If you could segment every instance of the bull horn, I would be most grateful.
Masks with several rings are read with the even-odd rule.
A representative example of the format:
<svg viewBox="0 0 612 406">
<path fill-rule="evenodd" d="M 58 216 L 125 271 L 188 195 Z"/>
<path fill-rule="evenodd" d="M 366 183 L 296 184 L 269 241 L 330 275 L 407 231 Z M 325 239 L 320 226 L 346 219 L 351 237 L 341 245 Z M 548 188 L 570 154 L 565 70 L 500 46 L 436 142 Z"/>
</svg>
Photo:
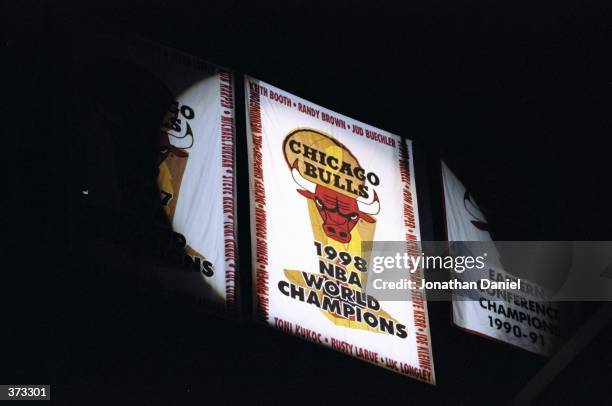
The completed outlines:
<svg viewBox="0 0 612 406">
<path fill-rule="evenodd" d="M 170 143 L 174 146 L 181 149 L 190 149 L 193 145 L 193 133 L 191 127 L 187 122 L 186 132 L 185 130 L 185 135 L 181 137 L 173 135 L 172 133 L 168 132 L 169 138 Z"/>
<path fill-rule="evenodd" d="M 314 194 L 316 189 L 316 184 L 313 182 L 308 180 L 302 176 L 298 169 L 298 161 L 297 159 L 293 162 L 291 173 L 293 178 L 297 185 L 301 188 L 306 190 Z"/>
<path fill-rule="evenodd" d="M 379 213 L 380 209 L 380 205 L 378 197 L 376 191 L 374 191 L 374 196 L 373 201 L 369 203 L 358 200 L 357 199 L 358 208 L 361 212 L 370 215 L 374 215 Z"/>
</svg>

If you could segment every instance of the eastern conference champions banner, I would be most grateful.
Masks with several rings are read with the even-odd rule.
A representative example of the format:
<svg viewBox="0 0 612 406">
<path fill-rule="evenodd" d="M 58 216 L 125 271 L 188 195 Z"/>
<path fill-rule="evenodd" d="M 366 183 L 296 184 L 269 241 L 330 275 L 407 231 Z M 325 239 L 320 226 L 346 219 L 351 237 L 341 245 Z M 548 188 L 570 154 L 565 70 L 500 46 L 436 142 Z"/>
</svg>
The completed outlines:
<svg viewBox="0 0 612 406">
<path fill-rule="evenodd" d="M 426 299 L 422 294 L 406 292 L 406 300 L 382 302 L 364 293 L 368 275 L 367 252 L 362 251 L 362 241 L 412 241 L 420 239 L 412 159 L 412 145 L 399 137 L 323 108 L 248 76 L 245 83 L 248 124 L 253 260 L 256 316 L 271 325 L 299 337 L 435 385 Z"/>
<path fill-rule="evenodd" d="M 454 323 L 460 328 L 511 344 L 529 351 L 543 355 L 551 355 L 558 345 L 561 332 L 558 309 L 555 304 L 547 302 L 545 290 L 532 281 L 522 280 L 520 291 L 507 291 L 499 289 L 478 289 L 476 297 L 463 297 L 453 292 L 452 298 Z M 492 242 L 488 224 L 483 214 L 466 188 L 443 161 L 442 172 L 447 232 L 448 242 Z M 488 252 L 486 276 L 468 272 L 457 274 L 458 279 L 462 281 L 471 281 L 481 277 L 499 281 L 517 277 L 506 272 L 498 259 L 500 255 L 492 243 L 484 245 Z"/>
<path fill-rule="evenodd" d="M 165 91 L 172 100 L 159 127 L 159 131 L 150 135 L 159 138 L 158 181 L 161 201 L 174 230 L 184 237 L 183 245 L 187 256 L 187 271 L 151 272 L 143 277 L 155 279 L 167 288 L 189 294 L 222 310 L 234 310 L 236 279 L 235 257 L 236 249 L 235 229 L 234 140 L 235 125 L 234 108 L 234 81 L 232 73 L 181 52 L 129 37 L 120 40 L 114 37 L 98 39 L 96 44 L 87 43 L 87 49 L 95 50 L 93 63 L 113 65 L 119 63 L 117 70 L 141 70 L 148 80 L 143 87 L 151 87 L 151 83 Z"/>
</svg>

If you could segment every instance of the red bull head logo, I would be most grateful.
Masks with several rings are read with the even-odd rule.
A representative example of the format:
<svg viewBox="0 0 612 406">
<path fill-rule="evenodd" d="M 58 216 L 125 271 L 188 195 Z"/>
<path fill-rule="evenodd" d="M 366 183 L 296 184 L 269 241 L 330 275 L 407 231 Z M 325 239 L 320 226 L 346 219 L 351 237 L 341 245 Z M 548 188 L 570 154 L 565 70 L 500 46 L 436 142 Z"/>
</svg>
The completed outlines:
<svg viewBox="0 0 612 406">
<path fill-rule="evenodd" d="M 374 216 L 380 212 L 380 203 L 376 192 L 368 187 L 378 185 L 379 181 L 376 174 L 365 171 L 347 148 L 332 137 L 314 130 L 302 129 L 291 133 L 286 137 L 284 145 L 285 158 L 290 167 L 292 177 L 297 186 L 297 192 L 315 204 L 309 207 L 314 232 L 319 233 L 332 240 L 345 244 L 352 241 L 354 228 L 362 221 L 371 224 L 376 222 Z"/>
<path fill-rule="evenodd" d="M 376 220 L 371 216 L 379 213 L 380 207 L 379 201 L 375 191 L 373 201 L 368 203 L 346 196 L 331 189 L 308 180 L 302 176 L 297 168 L 297 159 L 292 168 L 292 176 L 297 185 L 301 188 L 296 191 L 305 197 L 314 201 L 318 211 L 323 221 L 323 231 L 330 238 L 343 243 L 348 243 L 351 239 L 351 232 L 360 219 L 373 224 Z"/>
<path fill-rule="evenodd" d="M 473 219 L 471 222 L 476 228 L 482 231 L 490 232 L 489 226 L 483 214 L 480 209 L 475 202 L 470 193 L 466 190 L 463 200 L 465 209 Z"/>
<path fill-rule="evenodd" d="M 168 109 L 160 130 L 160 147 L 158 161 L 158 165 L 165 161 L 171 153 L 179 157 L 184 158 L 188 157 L 188 153 L 185 150 L 193 147 L 193 132 L 189 123 L 189 120 L 194 118 L 195 114 L 192 108 L 186 105 L 179 106 L 179 104 L 176 100 Z"/>
<path fill-rule="evenodd" d="M 173 218 L 182 181 L 183 176 L 189 156 L 188 150 L 194 145 L 194 137 L 192 128 L 189 121 L 195 118 L 195 114 L 192 108 L 185 104 L 181 105 L 176 100 L 168 109 L 160 128 L 159 149 L 157 157 L 159 170 L 158 183 L 163 204 L 170 220 L 174 219 Z"/>
</svg>

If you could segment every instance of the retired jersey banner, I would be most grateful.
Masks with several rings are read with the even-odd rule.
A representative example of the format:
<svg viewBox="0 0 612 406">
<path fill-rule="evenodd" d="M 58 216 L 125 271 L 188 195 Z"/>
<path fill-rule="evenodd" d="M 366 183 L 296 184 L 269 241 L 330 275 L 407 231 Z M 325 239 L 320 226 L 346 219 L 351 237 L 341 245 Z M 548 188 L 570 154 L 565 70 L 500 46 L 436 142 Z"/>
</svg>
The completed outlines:
<svg viewBox="0 0 612 406">
<path fill-rule="evenodd" d="M 328 110 L 253 78 L 245 77 L 250 176 L 255 316 L 272 326 L 302 338 L 431 384 L 435 383 L 426 301 L 423 296 L 411 297 L 409 292 L 403 301 L 380 301 L 365 293 L 368 270 L 367 242 L 376 241 L 414 241 L 420 239 L 412 157 L 412 144 L 397 136 Z"/>
<path fill-rule="evenodd" d="M 551 355 L 557 347 L 560 341 L 561 331 L 557 304 L 547 301 L 552 295 L 542 286 L 534 281 L 509 271 L 503 263 L 502 258 L 519 260 L 520 266 L 511 268 L 526 273 L 530 269 L 538 270 L 534 266 L 533 254 L 538 247 L 527 242 L 493 242 L 487 220 L 469 192 L 453 172 L 442 162 L 442 173 L 447 235 L 447 240 L 454 243 L 450 248 L 462 247 L 461 254 L 486 253 L 485 276 L 492 281 L 521 281 L 519 289 L 514 290 L 479 288 L 467 296 L 456 290 L 452 295 L 453 321 L 457 326 L 467 331 L 504 342 L 541 355 Z M 481 274 L 470 272 L 457 274 L 458 280 L 464 282 L 477 281 Z M 525 260 L 519 258 L 526 252 Z"/>
<path fill-rule="evenodd" d="M 124 77 L 131 71 L 130 81 L 134 88 L 142 88 L 143 97 L 153 97 L 161 92 L 170 100 L 164 117 L 157 127 L 153 126 L 150 136 L 156 145 L 159 174 L 157 180 L 161 202 L 174 231 L 180 234 L 186 255 L 186 269 L 163 272 L 152 272 L 144 276 L 157 281 L 169 289 L 181 291 L 207 303 L 217 310 L 233 310 L 236 297 L 236 271 L 235 260 L 236 250 L 235 227 L 234 143 L 235 131 L 234 104 L 234 79 L 232 73 L 184 53 L 134 38 L 101 37 L 84 45 L 83 53 L 90 53 L 88 64 L 116 71 L 115 77 Z M 129 105 L 139 105 L 144 101 L 136 99 L 123 102 Z M 96 199 L 96 190 L 89 190 L 89 199 Z M 134 137 L 138 136 L 125 131 L 120 137 Z M 133 160 L 145 159 L 134 153 Z"/>
</svg>

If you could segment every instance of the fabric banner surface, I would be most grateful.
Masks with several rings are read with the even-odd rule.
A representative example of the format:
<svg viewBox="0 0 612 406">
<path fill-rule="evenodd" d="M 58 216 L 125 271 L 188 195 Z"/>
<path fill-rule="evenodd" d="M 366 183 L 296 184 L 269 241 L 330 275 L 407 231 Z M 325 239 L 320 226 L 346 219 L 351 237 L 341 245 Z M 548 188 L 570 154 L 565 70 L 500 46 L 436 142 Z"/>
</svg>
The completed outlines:
<svg viewBox="0 0 612 406">
<path fill-rule="evenodd" d="M 255 317 L 274 327 L 302 338 L 431 384 L 435 383 L 426 299 L 420 294 L 406 293 L 406 301 L 381 301 L 363 292 L 368 276 L 366 241 L 414 241 L 420 239 L 411 144 L 397 136 L 328 110 L 253 78 L 245 77 L 245 83 L 249 152 L 254 298 Z"/>
<path fill-rule="evenodd" d="M 159 125 L 151 127 L 151 142 L 155 144 L 159 173 L 157 181 L 162 204 L 174 230 L 184 238 L 186 269 L 142 275 L 170 289 L 194 296 L 219 311 L 235 310 L 236 290 L 236 268 L 234 150 L 235 126 L 234 101 L 234 79 L 232 73 L 184 53 L 131 37 L 124 38 L 102 37 L 86 43 L 82 52 L 89 55 L 84 61 L 100 70 L 116 70 L 115 77 L 125 78 L 129 74 L 127 94 L 134 95 L 134 89 L 141 89 L 144 96 L 121 102 L 128 106 L 147 106 L 145 98 L 164 93 L 169 101 L 165 115 Z M 122 141 L 128 137 L 139 136 L 123 130 L 113 143 L 131 145 L 134 141 Z M 100 199 L 95 190 L 89 190 L 89 200 Z M 123 160 L 139 159 L 146 154 L 135 154 Z M 106 77 L 109 72 L 102 72 L 99 76 Z M 148 140 L 148 134 L 140 137 Z M 138 128 L 136 124 L 128 128 Z"/>
<path fill-rule="evenodd" d="M 546 290 L 533 281 L 523 279 L 519 292 L 494 289 L 479 289 L 474 297 L 465 297 L 457 291 L 452 294 L 453 323 L 457 326 L 467 331 L 504 342 L 541 355 L 551 355 L 559 343 L 560 333 L 558 307 L 546 300 Z M 500 261 L 501 256 L 492 239 L 486 218 L 466 188 L 446 164 L 441 162 L 447 234 L 448 242 L 483 242 L 488 255 L 486 277 L 491 280 L 513 279 L 520 276 L 509 274 Z M 459 281 L 477 281 L 480 276 L 474 273 L 466 272 L 455 275 Z"/>
</svg>

